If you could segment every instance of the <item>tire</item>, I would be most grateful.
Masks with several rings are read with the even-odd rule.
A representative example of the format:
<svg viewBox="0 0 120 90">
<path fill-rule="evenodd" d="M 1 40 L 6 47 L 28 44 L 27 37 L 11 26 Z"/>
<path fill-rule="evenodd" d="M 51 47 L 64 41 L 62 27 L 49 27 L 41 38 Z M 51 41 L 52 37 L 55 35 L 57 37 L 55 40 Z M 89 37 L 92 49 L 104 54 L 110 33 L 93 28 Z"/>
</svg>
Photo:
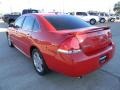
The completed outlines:
<svg viewBox="0 0 120 90">
<path fill-rule="evenodd" d="M 91 25 L 95 25 L 96 24 L 96 20 L 95 19 L 91 19 L 90 22 Z"/>
<path fill-rule="evenodd" d="M 105 23 L 106 20 L 103 18 L 101 18 L 100 21 L 100 23 Z"/>
<path fill-rule="evenodd" d="M 112 18 L 111 17 L 110 22 L 115 22 L 115 20 L 116 19 Z"/>
<path fill-rule="evenodd" d="M 39 75 L 43 76 L 44 75 L 48 73 L 48 71 L 49 71 L 47 66 L 42 56 L 38 50 L 39 49 L 33 49 L 32 52 L 32 58 L 35 69 Z"/>
<path fill-rule="evenodd" d="M 9 47 L 14 47 L 14 46 L 10 38 L 10 35 L 8 33 L 7 38 Z"/>
</svg>

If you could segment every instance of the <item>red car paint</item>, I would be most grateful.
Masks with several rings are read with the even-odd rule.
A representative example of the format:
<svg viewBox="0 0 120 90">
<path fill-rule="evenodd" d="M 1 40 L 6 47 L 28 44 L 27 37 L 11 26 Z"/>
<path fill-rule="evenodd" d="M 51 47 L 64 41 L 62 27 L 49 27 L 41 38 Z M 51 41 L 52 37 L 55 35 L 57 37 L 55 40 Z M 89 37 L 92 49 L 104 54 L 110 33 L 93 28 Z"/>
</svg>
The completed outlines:
<svg viewBox="0 0 120 90">
<path fill-rule="evenodd" d="M 38 22 L 41 24 L 40 27 L 42 29 L 36 32 L 30 31 L 26 31 L 21 29 L 17 30 L 16 28 L 9 28 L 8 33 L 9 34 L 12 41 L 15 46 L 26 55 L 26 56 L 31 57 L 31 49 L 33 46 L 37 48 L 41 52 L 48 67 L 50 69 L 57 72 L 70 76 L 77 77 L 85 75 L 96 70 L 106 63 L 113 57 L 115 48 L 114 44 L 111 38 L 111 33 L 109 28 L 105 27 L 100 27 L 102 28 L 96 27 L 90 27 L 73 30 L 65 30 L 57 31 L 47 20 L 44 16 L 53 16 L 55 15 L 45 14 L 28 14 L 28 15 L 36 17 Z M 103 57 L 106 56 L 105 61 L 101 61 L 99 60 Z M 67 53 L 64 51 L 69 51 L 71 50 L 75 52 L 73 53 L 71 52 Z M 66 50 L 61 52 L 63 52 L 64 53 L 59 52 L 59 50 Z M 76 50 L 81 50 L 78 52 L 74 51 Z"/>
</svg>

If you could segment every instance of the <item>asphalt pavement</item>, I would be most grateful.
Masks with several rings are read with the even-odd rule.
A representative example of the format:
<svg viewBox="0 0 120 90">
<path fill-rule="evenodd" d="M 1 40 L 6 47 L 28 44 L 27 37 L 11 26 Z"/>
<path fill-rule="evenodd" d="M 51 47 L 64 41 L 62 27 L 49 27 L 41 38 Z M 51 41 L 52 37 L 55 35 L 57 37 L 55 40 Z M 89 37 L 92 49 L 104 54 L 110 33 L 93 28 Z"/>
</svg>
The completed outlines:
<svg viewBox="0 0 120 90">
<path fill-rule="evenodd" d="M 0 90 L 120 90 L 120 23 L 116 23 L 104 24 L 110 26 L 112 31 L 114 41 L 116 46 L 116 50 L 114 58 L 107 64 L 105 65 L 100 69 L 83 77 L 84 78 L 76 78 L 65 76 L 55 72 L 52 72 L 47 75 L 43 76 L 39 76 L 34 69 L 31 58 L 29 59 L 20 52 L 17 49 L 8 47 L 7 39 L 5 33 L 5 32 L 7 25 L 2 22 L 0 22 Z M 99 26 L 103 26 L 103 23 L 102 25 Z"/>
</svg>

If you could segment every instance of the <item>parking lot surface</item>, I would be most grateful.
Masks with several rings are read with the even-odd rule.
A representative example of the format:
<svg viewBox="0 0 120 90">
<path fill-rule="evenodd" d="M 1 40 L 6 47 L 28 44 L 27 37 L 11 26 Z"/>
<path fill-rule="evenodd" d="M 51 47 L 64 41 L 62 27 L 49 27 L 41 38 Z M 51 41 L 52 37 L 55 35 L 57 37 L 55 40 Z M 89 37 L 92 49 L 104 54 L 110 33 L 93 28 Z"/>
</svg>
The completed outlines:
<svg viewBox="0 0 120 90">
<path fill-rule="evenodd" d="M 82 77 L 84 78 L 77 78 L 69 77 L 53 72 L 50 73 L 50 74 L 43 76 L 39 76 L 34 69 L 32 62 L 33 61 L 29 59 L 20 52 L 17 49 L 8 47 L 7 40 L 5 33 L 5 32 L 7 25 L 6 25 L 2 22 L 0 22 L 0 90 L 120 90 L 120 23 L 116 22 L 118 23 L 105 24 L 110 26 L 112 31 L 114 41 L 116 46 L 116 50 L 114 58 L 107 64 L 100 69 L 88 75 L 84 76 Z M 100 26 L 102 26 L 101 24 Z"/>
</svg>

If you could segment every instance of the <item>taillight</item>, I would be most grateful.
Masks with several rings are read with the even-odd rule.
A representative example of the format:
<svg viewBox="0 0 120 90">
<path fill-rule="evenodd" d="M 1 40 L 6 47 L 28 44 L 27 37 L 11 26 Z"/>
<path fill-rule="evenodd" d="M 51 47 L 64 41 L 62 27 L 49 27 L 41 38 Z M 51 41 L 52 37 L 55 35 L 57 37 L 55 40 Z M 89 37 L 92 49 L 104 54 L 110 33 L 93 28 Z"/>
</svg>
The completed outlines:
<svg viewBox="0 0 120 90">
<path fill-rule="evenodd" d="M 65 54 L 73 54 L 81 52 L 81 50 L 80 49 L 76 50 L 68 50 L 58 49 L 57 52 Z"/>
<path fill-rule="evenodd" d="M 57 51 L 57 52 L 65 54 L 71 54 L 80 53 L 82 51 L 80 47 L 79 42 L 76 37 L 71 37 L 73 38 L 70 38 L 66 40 L 62 43 Z"/>
</svg>

